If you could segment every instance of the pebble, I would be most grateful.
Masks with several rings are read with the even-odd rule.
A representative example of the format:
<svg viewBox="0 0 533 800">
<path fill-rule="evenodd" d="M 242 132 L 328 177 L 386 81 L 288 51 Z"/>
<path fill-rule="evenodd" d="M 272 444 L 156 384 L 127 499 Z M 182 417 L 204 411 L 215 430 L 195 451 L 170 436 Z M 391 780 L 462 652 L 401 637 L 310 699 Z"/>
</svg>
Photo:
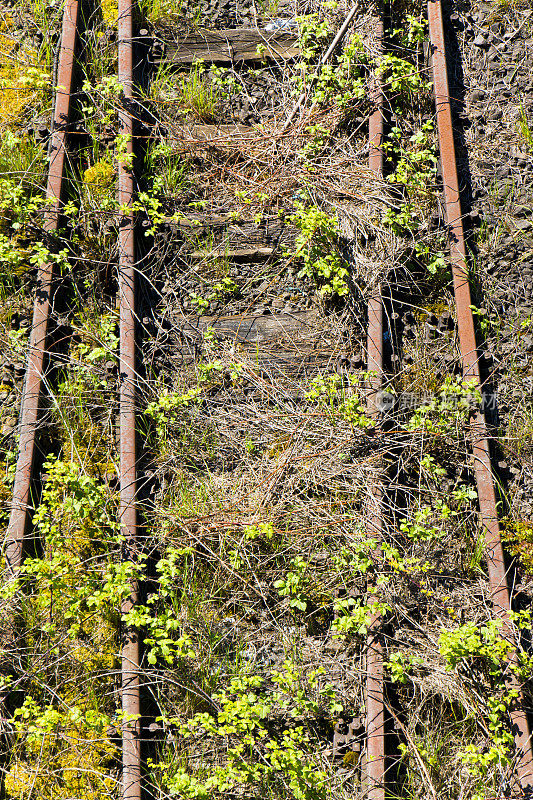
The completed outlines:
<svg viewBox="0 0 533 800">
<path fill-rule="evenodd" d="M 491 247 L 481 246 L 482 260 L 487 278 L 486 296 L 491 298 L 491 311 L 498 305 L 503 316 L 512 315 L 511 328 L 506 335 L 491 343 L 489 349 L 496 365 L 495 372 L 502 398 L 499 410 L 504 416 L 510 412 L 504 402 L 505 380 L 510 354 L 516 358 L 516 366 L 525 372 L 532 371 L 533 334 L 528 333 L 518 337 L 516 332 L 532 312 L 533 270 L 529 257 L 533 247 L 533 191 L 530 184 L 530 165 L 533 159 L 523 146 L 516 145 L 521 103 L 528 116 L 533 115 L 531 89 L 533 69 L 525 63 L 531 58 L 531 48 L 523 42 L 531 40 L 531 19 L 518 34 L 505 19 L 494 19 L 494 5 L 483 2 L 471 19 L 476 28 L 468 38 L 464 51 L 465 83 L 471 87 L 466 96 L 471 127 L 469 138 L 474 145 L 481 143 L 481 157 L 473 167 L 473 199 L 482 211 Z M 522 390 L 509 406 L 514 409 L 523 395 L 523 376 L 510 375 L 507 393 L 520 385 Z M 473 42 L 476 57 L 468 60 L 468 50 Z M 463 20 L 469 23 L 469 16 L 462 14 Z"/>
</svg>

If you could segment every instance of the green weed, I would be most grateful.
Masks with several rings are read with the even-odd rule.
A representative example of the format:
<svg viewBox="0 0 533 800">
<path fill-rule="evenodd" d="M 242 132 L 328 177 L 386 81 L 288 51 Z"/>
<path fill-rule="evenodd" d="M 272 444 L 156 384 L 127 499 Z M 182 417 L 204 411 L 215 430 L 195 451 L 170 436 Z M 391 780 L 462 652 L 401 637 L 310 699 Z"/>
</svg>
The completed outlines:
<svg viewBox="0 0 533 800">
<path fill-rule="evenodd" d="M 522 104 L 520 104 L 520 112 L 517 124 L 519 133 L 528 149 L 533 151 L 533 131 L 530 125 L 527 114 Z"/>
<path fill-rule="evenodd" d="M 327 295 L 346 296 L 349 291 L 349 273 L 348 266 L 340 253 L 340 234 L 337 219 L 316 207 L 296 201 L 296 211 L 290 218 L 291 222 L 300 230 L 295 242 L 296 246 L 293 256 L 302 258 L 304 263 L 299 276 L 305 275 L 315 280 L 322 294 Z"/>
<path fill-rule="evenodd" d="M 181 107 L 193 112 L 201 122 L 209 123 L 215 121 L 220 104 L 221 96 L 218 86 L 208 79 L 205 73 L 205 67 L 202 62 L 197 62 L 192 69 L 181 78 L 178 85 L 178 102 Z"/>
<path fill-rule="evenodd" d="M 183 15 L 181 0 L 155 0 L 143 0 L 140 4 L 142 14 L 149 22 L 156 23 L 162 20 L 177 20 Z"/>
<path fill-rule="evenodd" d="M 176 152 L 170 143 L 166 141 L 149 143 L 145 161 L 146 174 L 152 179 L 154 192 L 164 197 L 175 197 L 178 193 L 186 190 L 190 184 L 189 178 L 190 166 L 187 159 L 181 154 Z"/>
</svg>

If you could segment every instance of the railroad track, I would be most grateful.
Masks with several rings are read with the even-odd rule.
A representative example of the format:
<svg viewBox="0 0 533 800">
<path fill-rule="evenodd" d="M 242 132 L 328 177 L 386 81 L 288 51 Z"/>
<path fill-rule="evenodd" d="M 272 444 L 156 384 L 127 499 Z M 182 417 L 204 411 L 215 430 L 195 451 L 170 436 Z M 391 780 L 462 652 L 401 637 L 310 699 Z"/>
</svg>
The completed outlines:
<svg viewBox="0 0 533 800">
<path fill-rule="evenodd" d="M 146 538 L 146 501 L 141 499 L 147 471 L 140 473 L 139 422 L 144 401 L 140 390 L 146 375 L 138 349 L 150 335 L 152 322 L 140 312 L 139 285 L 145 263 L 134 211 L 139 189 L 133 166 L 155 117 L 144 118 L 134 74 L 139 68 L 134 51 L 139 35 L 134 29 L 132 0 L 120 0 L 118 8 L 118 129 L 122 147 L 117 169 L 118 238 L 119 362 L 118 370 L 119 510 L 123 572 L 132 576 L 121 600 L 121 617 L 134 620 L 136 608 L 147 603 L 136 569 Z M 32 513 L 38 505 L 39 433 L 53 352 L 49 344 L 54 294 L 54 265 L 50 261 L 39 268 L 19 426 L 20 435 L 11 514 L 4 549 L 7 582 L 19 576 L 32 534 Z M 462 372 L 473 390 L 482 387 L 474 327 L 454 143 L 451 102 L 447 78 L 445 35 L 440 2 L 430 1 L 428 15 L 438 138 Z M 193 214 L 171 216 L 154 224 L 153 236 L 181 237 L 187 244 L 180 255 L 192 265 L 223 261 L 252 282 L 256 266 L 272 263 L 282 246 L 294 246 L 295 230 L 277 220 L 244 223 L 233 239 L 214 236 L 203 249 L 191 248 L 188 231 L 224 232 L 235 218 L 234 212 L 203 213 L 202 201 L 192 202 Z M 173 42 L 156 38 L 146 59 L 152 66 L 195 71 L 199 58 L 206 65 L 230 65 L 234 70 L 271 62 L 278 70 L 302 54 L 295 31 L 254 28 L 188 34 Z M 383 646 L 387 612 L 373 610 L 366 634 L 364 756 L 361 767 L 361 793 L 370 800 L 385 800 L 396 788 L 389 731 L 391 719 L 396 722 L 396 735 L 410 737 L 387 697 Z M 121 796 L 126 800 L 140 800 L 144 792 L 158 794 L 152 785 L 143 787 L 145 749 L 152 746 L 141 695 L 147 672 L 143 663 L 142 628 L 125 621 L 121 634 Z M 256 350 L 273 339 L 305 337 L 318 324 L 315 308 L 249 315 L 249 307 L 227 315 L 209 307 L 209 313 L 193 320 L 181 294 L 179 300 L 182 335 L 188 346 L 206 334 Z M 481 525 L 484 537 L 493 614 L 502 621 L 503 636 L 512 639 L 511 601 L 501 541 L 487 427 L 481 410 L 471 418 L 470 438 Z M 366 328 L 361 355 L 353 357 L 357 368 L 366 364 L 366 411 L 377 437 L 385 437 L 395 409 L 384 414 L 383 391 L 394 379 L 394 361 L 386 351 L 393 332 L 397 288 L 388 279 L 384 290 L 381 281 L 366 296 Z M 43 226 L 47 234 L 57 233 L 65 190 L 67 142 L 71 130 L 73 79 L 80 11 L 77 0 L 68 0 L 64 11 L 47 188 L 48 207 Z M 300 374 L 316 375 L 337 359 L 339 349 L 329 343 L 329 353 L 317 355 L 298 342 L 296 358 L 279 349 L 262 360 L 254 390 L 243 395 L 239 413 L 246 417 L 249 400 L 257 404 L 268 393 L 266 369 L 277 370 L 287 380 L 284 390 L 291 403 L 303 402 L 297 388 Z M 382 570 L 382 542 L 388 538 L 391 488 L 387 483 L 387 456 L 378 456 L 385 465 L 366 485 L 367 535 L 376 540 L 375 574 L 366 587 L 371 608 L 380 603 L 376 579 Z M 192 123 L 186 117 L 170 135 L 182 149 L 223 148 L 240 142 L 240 157 L 258 136 L 249 123 Z M 380 181 L 387 169 L 385 140 L 390 125 L 387 92 L 391 88 L 375 75 L 371 93 L 368 138 L 368 170 Z M 510 682 L 518 697 L 511 711 L 516 747 L 517 796 L 528 796 L 533 790 L 533 760 L 528 722 L 519 684 Z M 285 126 L 274 131 L 275 148 L 286 148 L 300 131 L 300 119 L 310 87 L 299 98 Z M 332 750 L 361 737 L 360 724 L 354 720 L 337 724 Z M 380 49 L 387 50 L 383 19 L 376 21 L 375 37 Z M 339 30 L 344 35 L 356 13 L 352 10 Z M 268 142 L 273 137 L 266 124 L 259 137 Z M 281 438 L 275 446 L 282 452 L 287 442 Z"/>
</svg>

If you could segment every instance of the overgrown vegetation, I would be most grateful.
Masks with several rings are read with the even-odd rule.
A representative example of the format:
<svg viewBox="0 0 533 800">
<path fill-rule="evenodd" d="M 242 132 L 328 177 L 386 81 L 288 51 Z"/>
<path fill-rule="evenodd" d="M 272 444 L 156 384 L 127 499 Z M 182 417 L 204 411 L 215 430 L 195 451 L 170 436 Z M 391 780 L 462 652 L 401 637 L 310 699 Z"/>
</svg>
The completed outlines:
<svg viewBox="0 0 533 800">
<path fill-rule="evenodd" d="M 77 114 L 89 134 L 70 168 L 64 227 L 53 241 L 43 235 L 45 146 L 22 128 L 50 107 L 51 44 L 57 40 L 58 17 L 37 3 L 20 10 L 20 24 L 30 32 L 39 27 L 40 44 L 14 49 L 11 12 L 4 14 L 0 45 L 14 59 L 0 80 L 16 82 L 17 100 L 0 113 L 0 318 L 7 344 L 1 380 L 0 497 L 5 528 L 17 449 L 12 416 L 19 400 L 35 267 L 52 259 L 65 296 L 61 363 L 48 382 L 42 489 L 36 501 L 31 545 L 19 577 L 2 587 L 2 687 L 10 750 L 4 754 L 4 796 L 99 800 L 120 795 L 120 630 L 131 625 L 143 631 L 142 681 L 146 708 L 144 779 L 153 798 L 344 800 L 363 797 L 364 738 L 360 732 L 334 752 L 333 733 L 340 720 L 364 719 L 365 638 L 372 618 L 380 615 L 390 704 L 398 718 L 398 761 L 389 778 L 391 796 L 475 800 L 506 796 L 512 785 L 515 754 L 509 714 L 515 699 L 507 675 L 525 685 L 531 678 L 531 657 L 520 645 L 520 632 L 531 624 L 529 612 L 516 612 L 511 640 L 492 613 L 469 446 L 469 421 L 482 396 L 459 377 L 442 229 L 427 222 L 438 213 L 437 151 L 430 86 L 424 60 L 425 12 L 408 2 L 389 9 L 394 26 L 385 54 L 372 41 L 373 11 L 356 22 L 342 53 L 318 70 L 316 63 L 346 11 L 343 4 L 317 4 L 296 17 L 300 57 L 281 66 L 264 60 L 246 69 L 212 67 L 200 61 L 189 71 L 160 67 L 139 93 L 138 111 L 152 137 L 130 158 L 117 122 L 122 90 L 116 75 L 116 4 L 106 2 L 81 38 L 86 60 Z M 117 251 L 116 169 L 121 162 L 137 174 L 140 188 L 132 206 L 140 229 L 138 313 L 140 334 L 138 425 L 142 449 L 138 490 L 142 522 L 138 549 L 127 562 L 122 561 L 117 480 L 118 321 L 115 302 Z M 379 282 L 385 299 L 388 383 L 382 397 L 386 423 L 379 426 L 366 405 L 373 374 L 366 359 L 364 303 Z M 389 100 L 385 177 L 368 172 L 369 87 L 378 77 Z M 240 120 L 238 109 L 255 107 L 254 83 L 269 77 L 270 105 L 248 133 L 197 141 L 187 126 Z M 532 571 L 530 522 L 508 518 L 504 537 L 524 576 Z M 183 8 L 146 0 L 141 11 L 149 22 L 179 24 Z M 278 136 L 280 124 L 303 89 L 308 95 L 290 136 Z M 385 486 L 382 537 L 371 526 L 373 489 Z M 134 578 L 143 584 L 143 600 L 124 616 L 120 610 Z M 187 21 L 196 24 L 200 17 L 186 5 Z M 280 24 L 277 7 L 261 12 Z"/>
</svg>

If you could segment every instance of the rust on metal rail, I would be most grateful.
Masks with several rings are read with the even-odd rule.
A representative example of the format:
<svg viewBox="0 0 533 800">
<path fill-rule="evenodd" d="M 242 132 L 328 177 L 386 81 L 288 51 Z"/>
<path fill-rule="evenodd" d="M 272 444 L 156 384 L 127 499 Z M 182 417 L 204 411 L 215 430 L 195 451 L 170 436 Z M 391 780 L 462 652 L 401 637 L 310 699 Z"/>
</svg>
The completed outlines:
<svg viewBox="0 0 533 800">
<path fill-rule="evenodd" d="M 133 119 L 131 107 L 133 92 L 133 35 L 132 0 L 119 0 L 118 39 L 118 79 L 123 88 L 123 102 L 119 111 L 119 132 L 125 138 L 127 158 L 118 165 L 118 203 L 122 212 L 119 231 L 120 362 L 120 520 L 124 541 L 124 558 L 131 559 L 135 553 L 137 534 L 136 481 L 136 442 L 135 419 L 136 389 L 135 360 L 135 245 L 133 213 L 127 211 L 131 206 L 134 190 L 132 169 L 133 149 Z M 139 676 L 139 634 L 136 629 L 127 628 L 123 631 L 122 654 L 122 711 L 124 716 L 122 727 L 122 800 L 141 800 L 140 707 Z M 138 600 L 138 584 L 133 582 L 129 596 L 122 603 L 122 615 L 127 614 Z"/>
<path fill-rule="evenodd" d="M 383 677 L 383 654 L 379 635 L 380 615 L 374 614 L 370 622 L 367 635 L 366 660 L 366 731 L 367 741 L 366 764 L 366 795 L 369 800 L 385 800 L 385 723 Z M 368 403 L 369 413 L 376 419 L 379 413 L 378 397 L 383 383 L 383 306 L 381 289 L 379 285 L 370 298 L 368 304 L 367 352 L 367 369 L 371 373 Z M 383 173 L 383 152 L 382 145 L 384 130 L 383 116 L 384 112 L 383 93 L 377 80 L 373 92 L 374 110 L 369 119 L 369 167 L 380 177 Z M 374 483 L 368 503 L 367 511 L 369 515 L 369 534 L 379 541 L 382 535 L 382 517 L 383 489 L 379 483 Z M 381 16 L 376 31 L 380 45 L 383 37 L 383 22 Z M 376 598 L 371 596 L 369 603 L 375 602 Z"/>
<path fill-rule="evenodd" d="M 53 263 L 46 263 L 38 269 L 33 315 L 19 425 L 19 453 L 17 461 L 10 518 L 4 548 L 7 574 L 12 576 L 17 573 L 22 563 L 24 538 L 28 527 L 31 509 L 31 492 L 36 451 L 37 426 L 45 371 L 51 300 L 53 272 Z M 71 106 L 71 95 L 79 4 L 78 0 L 67 0 L 63 15 L 57 77 L 57 87 L 51 136 L 50 163 L 47 180 L 46 197 L 50 202 L 44 216 L 44 229 L 48 234 L 57 231 L 65 162 L 65 145 Z"/>
<path fill-rule="evenodd" d="M 449 90 L 442 9 L 440 0 L 428 0 L 428 15 L 432 53 L 432 63 L 439 143 L 448 226 L 459 339 L 464 378 L 473 381 L 479 388 L 481 384 L 469 281 L 454 140 L 451 101 Z M 490 450 L 485 418 L 481 411 L 477 411 L 472 421 L 472 446 L 481 522 L 484 530 L 490 587 L 495 613 L 502 619 L 506 632 L 510 634 L 510 598 L 498 519 L 496 495 L 491 465 Z M 528 795 L 533 791 L 533 760 L 528 720 L 524 711 L 517 707 L 511 714 L 515 732 L 515 740 L 518 752 L 517 772 L 524 793 Z"/>
</svg>

